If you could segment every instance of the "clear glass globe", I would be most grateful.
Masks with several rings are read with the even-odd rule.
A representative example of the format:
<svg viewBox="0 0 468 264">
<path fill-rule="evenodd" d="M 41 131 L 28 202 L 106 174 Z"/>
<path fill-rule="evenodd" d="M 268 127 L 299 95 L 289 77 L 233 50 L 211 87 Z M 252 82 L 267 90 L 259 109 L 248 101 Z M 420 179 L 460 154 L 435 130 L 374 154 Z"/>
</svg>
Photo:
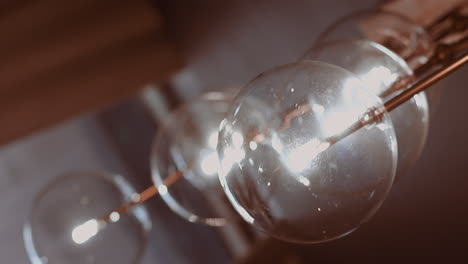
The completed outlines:
<svg viewBox="0 0 468 264">
<path fill-rule="evenodd" d="M 288 241 L 302 243 L 318 243 L 336 239 L 352 232 L 374 214 L 383 202 L 393 183 L 397 160 L 397 148 L 394 129 L 387 112 L 372 125 L 368 125 L 335 142 L 329 139 L 340 134 L 364 116 L 370 109 L 382 107 L 381 100 L 369 91 L 357 77 L 343 68 L 317 61 L 300 61 L 265 72 L 249 83 L 236 100 L 221 124 L 217 149 L 220 163 L 219 175 L 224 191 L 236 210 L 247 222 L 273 236 Z"/>
<path fill-rule="evenodd" d="M 218 137 L 218 127 L 234 97 L 223 93 L 209 93 L 182 106 L 174 111 L 168 116 L 164 125 L 154 139 L 150 161 L 153 181 L 160 191 L 161 197 L 173 211 L 190 222 L 201 223 L 212 226 L 223 226 L 226 222 L 226 215 L 230 209 L 229 202 L 226 201 L 218 179 L 218 163 L 216 149 Z M 167 177 L 177 171 L 183 171 L 183 178 L 171 186 L 167 186 L 164 182 Z"/>
<path fill-rule="evenodd" d="M 434 51 L 434 45 L 429 35 L 421 25 L 417 24 L 405 17 L 395 13 L 379 10 L 363 10 L 352 13 L 338 20 L 320 34 L 313 46 L 324 46 L 325 43 L 343 40 L 351 40 L 366 39 L 380 44 L 391 50 L 406 60 L 411 67 L 416 67 L 427 62 L 428 59 Z"/>
<path fill-rule="evenodd" d="M 129 183 L 121 176 L 108 174 L 96 171 L 87 171 L 83 170 L 66 173 L 49 184 L 37 195 L 28 220 L 24 226 L 23 233 L 26 252 L 32 264 L 50 264 L 75 263 L 84 264 L 109 263 L 136 264 L 140 261 L 147 243 L 147 234 L 151 228 L 151 224 L 148 213 L 142 205 L 135 207 L 125 215 L 112 215 L 112 223 L 106 224 L 98 220 L 123 203 L 129 201 L 134 192 Z"/>
<path fill-rule="evenodd" d="M 399 14 L 376 9 L 363 10 L 352 13 L 338 20 L 321 33 L 313 45 L 312 49 L 325 46 L 329 43 L 346 40 L 369 40 L 380 44 L 393 52 L 405 60 L 405 61 L 413 71 L 427 62 L 433 54 L 435 49 L 435 45 L 432 39 L 424 27 Z M 437 108 L 440 103 L 440 99 L 443 90 L 440 83 L 427 91 L 427 95 L 431 113 L 435 113 Z"/>
<path fill-rule="evenodd" d="M 403 59 L 388 49 L 377 43 L 366 40 L 345 40 L 324 43 L 324 46 L 318 46 L 308 51 L 303 59 L 317 60 L 327 62 L 344 68 L 357 75 L 372 92 L 386 101 L 398 94 L 403 90 L 393 90 L 392 86 L 397 82 L 405 79 L 410 80 L 413 76 L 412 71 Z M 393 110 L 390 114 L 395 130 L 398 144 L 398 159 L 397 176 L 403 175 L 419 158 L 426 141 L 429 125 L 429 107 L 425 92 L 421 92 L 413 97 L 412 99 Z"/>
</svg>

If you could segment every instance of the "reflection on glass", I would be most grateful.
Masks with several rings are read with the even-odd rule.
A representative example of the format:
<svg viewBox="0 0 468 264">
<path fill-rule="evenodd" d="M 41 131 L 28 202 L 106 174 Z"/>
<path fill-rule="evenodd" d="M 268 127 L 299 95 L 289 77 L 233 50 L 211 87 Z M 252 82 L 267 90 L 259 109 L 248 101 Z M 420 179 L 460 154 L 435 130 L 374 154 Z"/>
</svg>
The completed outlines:
<svg viewBox="0 0 468 264">
<path fill-rule="evenodd" d="M 403 59 L 388 49 L 379 44 L 365 40 L 344 40 L 323 43 L 323 46 L 318 46 L 310 50 L 304 57 L 304 59 L 314 59 L 330 63 L 344 68 L 356 74 L 373 93 L 380 96 L 386 101 L 392 98 L 401 92 L 401 90 L 394 90 L 393 86 L 397 81 L 405 79 L 410 79 L 414 74 Z M 391 112 L 390 116 L 395 129 L 398 145 L 398 162 L 397 175 L 401 177 L 419 158 L 425 143 L 429 127 L 429 108 L 425 92 L 421 92 L 415 96 L 410 100 Z M 346 96 L 355 100 L 356 95 L 356 91 L 349 91 Z M 330 119 L 330 124 L 340 125 L 344 123 L 342 121 Z"/>
<path fill-rule="evenodd" d="M 335 239 L 350 233 L 371 217 L 381 205 L 392 185 L 396 169 L 397 149 L 394 130 L 388 115 L 384 113 L 377 125 L 366 126 L 338 141 L 332 139 L 348 129 L 350 125 L 359 120 L 371 109 L 382 107 L 381 100 L 369 91 L 357 77 L 342 68 L 325 63 L 313 61 L 302 61 L 276 68 L 261 75 L 248 84 L 221 124 L 217 150 L 220 164 L 219 176 L 227 197 L 241 216 L 255 227 L 271 235 L 284 240 L 302 243 L 318 243 Z"/>
<path fill-rule="evenodd" d="M 213 226 L 220 226 L 226 223 L 224 211 L 228 209 L 230 204 L 223 202 L 224 195 L 218 179 L 218 160 L 216 149 L 218 138 L 218 128 L 232 100 L 231 96 L 221 93 L 208 93 L 198 99 L 193 100 L 172 112 L 167 118 L 165 123 L 154 139 L 150 161 L 153 181 L 159 189 L 163 199 L 173 211 L 190 222 L 201 223 Z M 163 180 L 174 171 L 184 171 L 184 177 L 170 188 L 165 185 Z M 235 145 L 243 145 L 243 139 L 241 134 L 235 134 L 234 139 Z"/>
<path fill-rule="evenodd" d="M 77 244 L 82 244 L 84 243 L 96 235 L 98 232 L 102 223 L 99 223 L 96 219 L 92 219 L 87 221 L 86 222 L 75 227 L 72 232 L 72 237 L 73 241 Z"/>
<path fill-rule="evenodd" d="M 138 263 L 145 249 L 147 240 L 147 233 L 152 228 L 147 211 L 142 205 L 138 205 L 125 214 L 110 211 L 131 200 L 135 193 L 131 186 L 121 176 L 108 174 L 100 172 L 83 170 L 66 173 L 49 184 L 40 192 L 35 200 L 28 220 L 25 224 L 23 231 L 24 241 L 27 254 L 32 264 L 77 263 L 81 264 L 102 263 L 120 263 L 125 264 Z M 109 219 L 107 223 L 99 218 L 109 214 Z"/>
</svg>

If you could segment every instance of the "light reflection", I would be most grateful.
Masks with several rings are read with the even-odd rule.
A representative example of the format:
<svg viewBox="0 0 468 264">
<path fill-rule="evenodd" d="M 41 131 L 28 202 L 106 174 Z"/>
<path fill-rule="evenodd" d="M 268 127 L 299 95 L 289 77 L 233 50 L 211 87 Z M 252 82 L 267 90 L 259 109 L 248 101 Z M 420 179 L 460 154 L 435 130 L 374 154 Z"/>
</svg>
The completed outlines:
<svg viewBox="0 0 468 264">
<path fill-rule="evenodd" d="M 361 80 L 355 77 L 347 78 L 343 84 L 342 97 L 346 103 L 345 105 L 351 106 L 352 110 L 361 114 L 369 108 L 375 106 L 375 98 L 374 93 L 369 92 L 369 88 L 367 86 L 363 86 Z"/>
<path fill-rule="evenodd" d="M 224 157 L 221 162 L 221 166 L 223 174 L 224 173 L 228 173 L 231 169 L 234 164 L 238 163 L 243 160 L 245 156 L 245 151 L 242 149 L 229 147 L 231 148 L 226 148 L 223 153 Z"/>
<path fill-rule="evenodd" d="M 251 141 L 249 144 L 250 149 L 253 151 L 255 151 L 256 150 L 258 145 L 257 144 L 255 141 Z"/>
<path fill-rule="evenodd" d="M 310 166 L 310 163 L 315 159 L 317 155 L 326 150 L 330 146 L 330 142 L 323 142 L 315 138 L 298 147 L 294 150 L 288 155 L 286 163 L 290 170 L 294 172 L 301 172 Z M 303 184 L 306 185 L 308 184 Z"/>
<path fill-rule="evenodd" d="M 323 106 L 319 104 L 314 103 L 313 105 L 312 103 L 312 108 L 313 112 L 317 114 L 321 114 L 324 113 L 324 109 L 325 110 Z"/>
<path fill-rule="evenodd" d="M 136 193 L 133 193 L 131 196 L 131 200 L 134 202 L 138 202 L 141 198 L 140 194 Z"/>
<path fill-rule="evenodd" d="M 120 214 L 117 212 L 115 211 L 111 213 L 109 217 L 110 221 L 114 223 L 120 220 Z"/>
<path fill-rule="evenodd" d="M 377 128 L 381 130 L 382 131 L 386 131 L 384 130 L 388 129 L 388 125 L 387 124 L 383 122 L 379 122 L 377 125 Z"/>
<path fill-rule="evenodd" d="M 216 149 L 218 141 L 218 133 L 219 132 L 215 131 L 213 132 L 212 132 L 208 138 L 208 146 L 212 149 Z"/>
<path fill-rule="evenodd" d="M 343 110 L 341 111 L 331 111 L 327 113 L 323 120 L 322 131 L 325 137 L 331 137 L 341 133 L 347 129 L 358 120 L 359 114 L 362 112 L 350 111 Z"/>
<path fill-rule="evenodd" d="M 200 166 L 202 171 L 205 175 L 211 176 L 216 174 L 218 169 L 218 159 L 216 151 L 212 151 L 205 155 L 201 158 Z"/>
<path fill-rule="evenodd" d="M 160 185 L 158 188 L 158 193 L 161 195 L 166 195 L 168 193 L 168 189 L 166 185 Z"/>
<path fill-rule="evenodd" d="M 367 110 L 375 105 L 375 96 L 370 93 L 362 86 L 362 82 L 356 78 L 352 77 L 346 79 L 343 85 L 342 96 L 345 107 L 341 107 L 337 106 L 328 108 L 324 113 L 319 116 L 322 126 L 322 132 L 324 137 L 332 137 L 340 134 L 354 124 Z"/>
<path fill-rule="evenodd" d="M 82 244 L 86 242 L 97 234 L 100 228 L 100 223 L 95 219 L 91 219 L 82 224 L 75 227 L 72 232 L 72 240 L 77 244 Z"/>
<path fill-rule="evenodd" d="M 422 113 L 425 113 L 423 117 L 422 118 L 422 122 L 426 123 L 426 122 L 430 121 L 428 119 L 429 117 L 426 110 L 429 108 L 428 103 L 428 101 L 426 95 L 423 93 L 419 93 L 414 95 L 412 100 L 416 103 L 417 107 L 419 108 Z"/>
<path fill-rule="evenodd" d="M 241 148 L 243 144 L 244 140 L 242 135 L 241 133 L 236 131 L 232 135 L 232 141 L 233 145 L 237 148 Z"/>
<path fill-rule="evenodd" d="M 300 174 L 297 178 L 300 183 L 307 187 L 310 186 L 310 182 L 309 179 L 308 179 L 305 177 L 301 175 Z"/>
<path fill-rule="evenodd" d="M 229 172 L 234 164 L 241 162 L 245 157 L 245 152 L 243 148 L 244 139 L 241 133 L 237 131 L 235 131 L 231 134 L 232 146 L 225 149 L 224 148 L 223 155 L 223 159 L 219 162 L 221 167 L 221 173 L 225 174 Z"/>
<path fill-rule="evenodd" d="M 271 139 L 271 143 L 274 150 L 278 153 L 282 153 L 283 151 L 283 145 L 280 139 L 276 133 L 272 135 Z"/>
<path fill-rule="evenodd" d="M 392 85 L 398 77 L 398 73 L 392 73 L 392 71 L 385 66 L 379 65 L 380 66 L 373 67 L 370 71 L 359 76 L 366 86 L 375 94 L 379 94 L 384 89 Z"/>
</svg>

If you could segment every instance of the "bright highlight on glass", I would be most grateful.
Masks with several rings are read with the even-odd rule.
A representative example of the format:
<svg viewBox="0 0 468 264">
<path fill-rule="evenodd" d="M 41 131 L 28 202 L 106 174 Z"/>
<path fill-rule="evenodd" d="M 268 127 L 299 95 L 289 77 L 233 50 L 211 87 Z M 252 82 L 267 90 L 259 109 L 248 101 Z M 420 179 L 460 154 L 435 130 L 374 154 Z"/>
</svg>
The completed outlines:
<svg viewBox="0 0 468 264">
<path fill-rule="evenodd" d="M 288 154 L 286 161 L 286 165 L 290 169 L 295 172 L 300 172 L 310 166 L 310 162 L 316 158 L 320 153 L 324 151 L 330 146 L 330 142 L 322 142 L 316 138 L 314 138 L 303 145 L 298 147 Z M 307 179 L 307 185 L 311 184 Z"/>
<path fill-rule="evenodd" d="M 371 9 L 367 10 L 359 10 L 339 19 L 320 34 L 313 46 L 312 49 L 316 49 L 327 45 L 334 42 L 364 40 L 377 43 L 389 50 L 401 58 L 403 58 L 405 63 L 414 71 L 419 67 L 425 64 L 434 53 L 436 45 L 431 36 L 422 25 L 417 24 L 409 19 L 398 14 L 381 10 Z M 430 106 L 430 113 L 435 113 L 439 104 L 444 89 L 442 83 L 437 83 L 425 92 Z M 355 52 L 348 52 L 345 56 L 353 56 Z M 311 59 L 317 60 L 316 57 Z"/>
<path fill-rule="evenodd" d="M 367 114 L 369 109 L 381 109 L 382 101 L 367 89 L 364 83 L 351 73 L 342 68 L 325 63 L 313 61 L 302 61 L 276 68 L 260 75 L 246 86 L 237 99 L 221 124 L 217 148 L 220 165 L 219 177 L 227 197 L 241 216 L 255 227 L 271 235 L 284 240 L 302 243 L 318 243 L 339 238 L 353 231 L 372 216 L 383 202 L 392 185 L 396 169 L 397 149 L 394 129 L 387 113 L 383 114 L 382 118 L 337 141 L 333 139 Z"/>
<path fill-rule="evenodd" d="M 403 90 L 392 90 L 396 82 L 406 80 L 411 80 L 413 72 L 403 59 L 390 50 L 379 44 L 366 40 L 346 40 L 325 42 L 322 39 L 322 45 L 313 48 L 307 52 L 303 59 L 318 60 L 342 67 L 357 75 L 368 89 L 386 101 L 398 94 Z M 429 127 L 429 107 L 425 92 L 421 92 L 410 100 L 391 112 L 390 116 L 395 129 L 398 145 L 398 162 L 397 175 L 401 177 L 419 158 L 425 143 Z M 329 119 L 331 124 L 339 125 L 344 123 L 336 120 Z"/>
<path fill-rule="evenodd" d="M 153 181 L 158 188 L 162 198 L 172 210 L 190 222 L 201 223 L 212 226 L 224 225 L 226 221 L 222 211 L 231 206 L 223 201 L 224 194 L 220 186 L 218 178 L 218 159 L 216 149 L 218 138 L 218 127 L 228 109 L 232 98 L 226 94 L 218 93 L 208 93 L 200 98 L 193 100 L 177 109 L 169 115 L 166 122 L 154 139 L 152 153 L 150 160 Z M 184 176 L 168 189 L 164 184 L 165 178 L 175 171 L 182 171 Z M 236 145 L 243 145 L 242 135 L 238 133 L 235 137 Z"/>
<path fill-rule="evenodd" d="M 35 199 L 29 218 L 24 227 L 23 234 L 26 252 L 31 262 L 35 264 L 56 263 L 78 264 L 89 263 L 110 263 L 119 264 L 138 263 L 146 246 L 147 232 L 152 228 L 148 213 L 143 206 L 139 205 L 134 207 L 124 215 L 116 211 L 109 213 L 110 211 L 135 197 L 135 192 L 130 184 L 121 176 L 94 171 L 81 170 L 67 173 L 59 177 L 43 189 Z M 108 220 L 103 219 L 108 214 Z"/>
<path fill-rule="evenodd" d="M 111 213 L 109 217 L 111 222 L 114 223 L 120 220 L 120 215 L 119 213 L 114 211 L 114 212 Z"/>
<path fill-rule="evenodd" d="M 73 229 L 72 233 L 72 237 L 73 241 L 77 244 L 82 244 L 84 243 L 93 237 L 97 234 L 100 228 L 100 226 L 99 222 L 95 219 L 91 219 L 80 225 L 79 225 Z"/>
</svg>

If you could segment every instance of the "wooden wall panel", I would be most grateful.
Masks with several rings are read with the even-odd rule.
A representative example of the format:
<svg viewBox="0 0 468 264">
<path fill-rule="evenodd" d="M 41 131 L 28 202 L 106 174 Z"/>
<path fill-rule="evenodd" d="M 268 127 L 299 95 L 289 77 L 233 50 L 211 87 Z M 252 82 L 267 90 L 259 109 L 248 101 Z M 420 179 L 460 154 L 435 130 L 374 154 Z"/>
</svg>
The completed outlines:
<svg viewBox="0 0 468 264">
<path fill-rule="evenodd" d="M 106 105 L 130 95 L 146 84 L 166 79 L 180 64 L 174 47 L 164 35 L 162 19 L 153 5 L 145 0 L 131 1 L 86 0 L 76 1 L 43 0 L 30 3 L 22 2 L 0 12 L 0 33 L 3 37 L 0 46 L 0 120 L 2 127 L 0 134 L 0 144 L 9 141 L 83 112 L 97 110 Z"/>
</svg>

